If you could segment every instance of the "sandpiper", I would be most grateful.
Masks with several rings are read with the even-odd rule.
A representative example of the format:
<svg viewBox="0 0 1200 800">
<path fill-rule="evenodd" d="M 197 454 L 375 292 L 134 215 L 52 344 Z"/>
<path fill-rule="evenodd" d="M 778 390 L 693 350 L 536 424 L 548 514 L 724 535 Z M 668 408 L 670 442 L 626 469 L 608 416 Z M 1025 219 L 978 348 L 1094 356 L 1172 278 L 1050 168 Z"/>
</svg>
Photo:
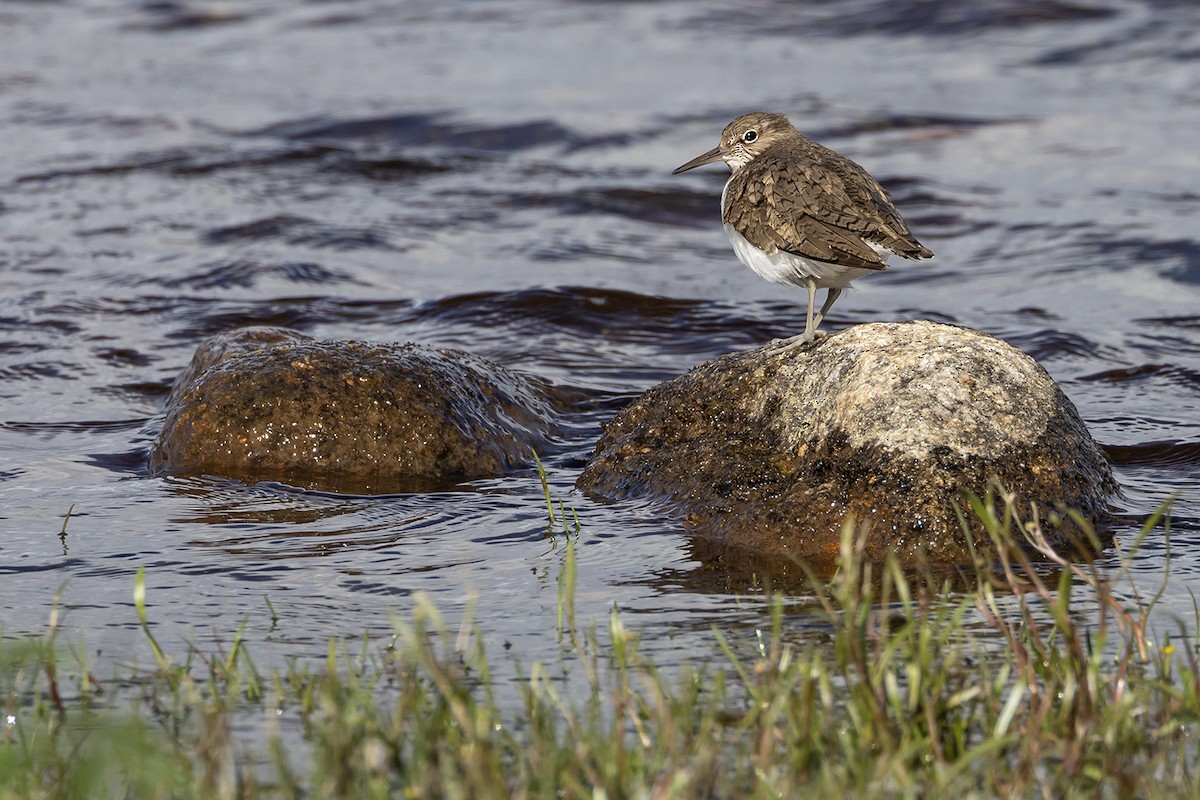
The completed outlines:
<svg viewBox="0 0 1200 800">
<path fill-rule="evenodd" d="M 782 349 L 792 349 L 815 339 L 818 326 L 845 287 L 869 271 L 886 269 L 886 257 L 895 254 L 914 261 L 934 255 L 913 237 L 881 185 L 858 164 L 802 135 L 784 115 L 757 111 L 737 118 L 723 129 L 719 146 L 674 169 L 673 175 L 722 160 L 732 169 L 720 201 L 725 231 L 739 260 L 761 277 L 774 283 L 805 286 L 809 294 L 805 332 L 776 342 Z M 821 311 L 813 317 L 817 288 L 828 289 Z"/>
</svg>

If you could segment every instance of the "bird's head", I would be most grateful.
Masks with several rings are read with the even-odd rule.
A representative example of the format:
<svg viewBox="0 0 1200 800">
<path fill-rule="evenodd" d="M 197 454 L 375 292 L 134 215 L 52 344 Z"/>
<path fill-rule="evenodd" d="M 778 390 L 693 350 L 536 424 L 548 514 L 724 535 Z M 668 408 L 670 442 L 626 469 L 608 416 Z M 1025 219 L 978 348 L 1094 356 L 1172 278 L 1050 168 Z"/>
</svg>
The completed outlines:
<svg viewBox="0 0 1200 800">
<path fill-rule="evenodd" d="M 780 140 L 789 136 L 796 135 L 797 131 L 784 115 L 765 112 L 753 112 L 739 117 L 727 125 L 722 133 L 719 146 L 697 157 L 675 169 L 672 174 L 678 174 L 706 164 L 723 161 L 735 172 Z"/>
</svg>

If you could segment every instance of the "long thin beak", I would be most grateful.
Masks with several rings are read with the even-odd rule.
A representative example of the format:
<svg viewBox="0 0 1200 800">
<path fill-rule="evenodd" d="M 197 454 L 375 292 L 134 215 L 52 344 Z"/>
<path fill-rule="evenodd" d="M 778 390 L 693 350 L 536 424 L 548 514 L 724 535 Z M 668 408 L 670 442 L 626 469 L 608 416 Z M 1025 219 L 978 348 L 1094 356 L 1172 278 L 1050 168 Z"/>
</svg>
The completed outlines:
<svg viewBox="0 0 1200 800">
<path fill-rule="evenodd" d="M 723 152 L 719 146 L 697 157 L 677 168 L 671 174 L 679 174 L 697 167 L 719 161 L 723 159 Z"/>
</svg>

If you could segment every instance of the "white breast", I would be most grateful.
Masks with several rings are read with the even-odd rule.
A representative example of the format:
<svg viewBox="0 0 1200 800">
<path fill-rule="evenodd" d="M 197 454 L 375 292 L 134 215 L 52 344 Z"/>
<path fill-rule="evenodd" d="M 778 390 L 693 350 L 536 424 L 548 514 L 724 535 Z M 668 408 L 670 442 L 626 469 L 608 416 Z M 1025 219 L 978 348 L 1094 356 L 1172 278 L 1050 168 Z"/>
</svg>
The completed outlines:
<svg viewBox="0 0 1200 800">
<path fill-rule="evenodd" d="M 739 260 L 762 278 L 773 283 L 804 286 L 807 278 L 815 278 L 818 288 L 845 288 L 854 280 L 872 270 L 845 266 L 811 259 L 785 251 L 778 250 L 768 255 L 753 245 L 731 225 L 725 224 L 725 231 Z"/>
<path fill-rule="evenodd" d="M 815 278 L 818 288 L 832 288 L 845 289 L 854 280 L 872 270 L 838 265 L 833 263 L 811 259 L 789 252 L 777 250 L 769 255 L 753 245 L 731 225 L 726 222 L 724 229 L 738 259 L 765 280 L 778 284 L 805 286 L 808 278 Z M 889 255 L 891 251 L 867 242 L 874 250 L 884 256 Z M 722 192 L 721 207 L 725 208 L 726 195 L 729 183 L 727 182 Z"/>
</svg>

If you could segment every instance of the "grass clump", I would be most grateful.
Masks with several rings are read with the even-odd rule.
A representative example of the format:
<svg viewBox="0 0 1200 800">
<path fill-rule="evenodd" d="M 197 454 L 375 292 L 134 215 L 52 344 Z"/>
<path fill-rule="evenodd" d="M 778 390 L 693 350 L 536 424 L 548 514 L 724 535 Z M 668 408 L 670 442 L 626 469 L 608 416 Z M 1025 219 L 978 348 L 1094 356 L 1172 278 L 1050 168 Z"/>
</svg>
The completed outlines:
<svg viewBox="0 0 1200 800">
<path fill-rule="evenodd" d="M 325 662 L 259 674 L 238 636 L 226 653 L 204 656 L 193 647 L 180 662 L 155 645 L 155 670 L 105 684 L 95 679 L 75 648 L 64 654 L 53 626 L 44 638 L 0 641 L 0 683 L 7 722 L 0 737 L 0 797 L 670 798 L 883 797 L 1198 797 L 1200 689 L 1192 628 L 1158 644 L 1148 634 L 1153 601 L 1119 602 L 1110 577 L 1044 552 L 1036 565 L 1022 550 L 954 576 L 865 563 L 854 530 L 846 529 L 838 574 L 813 588 L 824 621 L 820 637 L 791 632 L 783 596 L 767 594 L 763 629 L 714 633 L 712 651 L 691 666 L 661 668 L 641 652 L 639 637 L 615 610 L 601 625 L 578 629 L 571 600 L 574 575 L 564 575 L 560 592 L 561 664 L 531 664 L 520 682 L 494 683 L 482 644 L 469 617 L 452 632 L 436 608 L 422 599 L 385 645 L 331 642 Z M 998 516 L 985 499 L 973 508 L 997 542 L 1020 537 L 1036 553 L 1043 544 L 1037 519 L 1021 520 L 1009 499 Z M 139 576 L 137 613 L 146 625 L 143 587 Z M 575 541 L 568 539 L 567 573 L 574 563 Z M 1157 514 L 1143 534 L 1163 523 Z"/>
</svg>

